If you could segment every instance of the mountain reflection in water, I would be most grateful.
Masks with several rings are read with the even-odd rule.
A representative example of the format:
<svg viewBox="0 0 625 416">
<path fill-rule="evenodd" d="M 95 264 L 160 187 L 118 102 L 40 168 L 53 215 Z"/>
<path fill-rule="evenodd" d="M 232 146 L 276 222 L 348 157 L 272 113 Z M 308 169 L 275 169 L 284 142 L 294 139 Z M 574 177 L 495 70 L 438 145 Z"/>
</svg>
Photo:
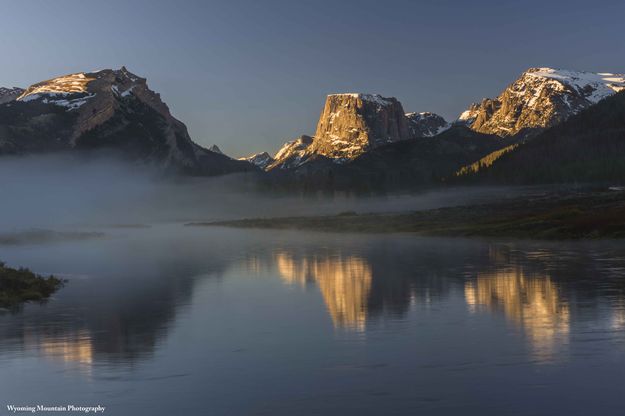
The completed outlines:
<svg viewBox="0 0 625 416">
<path fill-rule="evenodd" d="M 24 384 L 42 393 L 34 398 L 46 402 L 104 395 L 112 404 L 144 403 L 155 414 L 176 414 L 165 392 L 174 391 L 187 398 L 188 414 L 199 413 L 208 400 L 213 414 L 332 414 L 331 409 L 350 409 L 355 402 L 362 403 L 362 414 L 382 414 L 389 409 L 422 409 L 424 414 L 457 414 L 466 407 L 491 410 L 494 392 L 500 414 L 532 402 L 528 398 L 561 404 L 548 394 L 557 391 L 568 398 L 576 372 L 583 371 L 592 394 L 604 394 L 607 407 L 617 383 L 599 383 L 625 366 L 625 247 L 619 242 L 558 243 L 426 238 L 404 235 L 348 235 L 169 226 L 119 230 L 114 238 L 24 246 L 2 247 L 2 259 L 13 266 L 26 265 L 40 273 L 53 273 L 69 279 L 67 285 L 46 304 L 31 303 L 16 311 L 0 313 L 0 391 L 27 402 L 34 399 Z M 151 414 L 144 409 L 117 407 L 115 414 Z M 541 383 L 536 382 L 536 365 L 541 367 Z M 446 402 L 457 407 L 439 407 Z"/>
<path fill-rule="evenodd" d="M 367 314 L 367 302 L 371 288 L 372 276 L 371 266 L 362 258 L 355 256 L 328 256 L 297 259 L 286 251 L 280 251 L 275 254 L 275 261 L 279 274 L 286 283 L 304 285 L 312 281 L 319 287 L 330 315 L 335 326 L 364 330 Z"/>
<path fill-rule="evenodd" d="M 485 312 L 500 313 L 524 335 L 537 362 L 558 359 L 558 354 L 568 344 L 572 313 L 565 293 L 578 290 L 580 283 L 577 276 L 595 275 L 605 273 L 587 258 L 577 256 L 587 270 L 576 269 L 576 263 L 570 264 L 569 253 L 546 249 L 516 250 L 505 244 L 483 245 L 471 261 L 455 266 L 453 258 L 446 257 L 441 253 L 438 259 L 431 257 L 431 250 L 426 250 L 426 254 L 416 252 L 412 258 L 404 257 L 396 263 L 396 270 L 389 269 L 380 253 L 368 257 L 361 251 L 358 255 L 324 250 L 310 253 L 279 248 L 270 256 L 249 258 L 247 263 L 249 271 L 270 270 L 273 264 L 279 276 L 286 284 L 304 287 L 317 285 L 335 328 L 364 331 L 369 320 L 390 309 L 406 312 L 409 306 L 421 299 L 428 303 L 440 300 L 456 287 L 461 287 L 468 310 L 472 313 Z M 619 294 L 611 308 L 610 326 L 615 329 L 625 327 L 624 298 Z M 445 258 L 452 273 L 441 276 L 431 276 L 432 265 Z M 590 291 L 574 295 L 579 300 L 595 297 L 601 284 Z M 606 270 L 612 273 L 619 269 L 613 265 Z M 393 306 L 393 308 L 380 307 L 380 304 Z M 610 285 L 610 281 L 602 281 L 603 285 Z M 550 273 L 557 275 L 557 280 L 551 277 Z"/>
<path fill-rule="evenodd" d="M 570 322 L 569 308 L 566 302 L 561 299 L 558 286 L 547 276 L 534 276 L 527 274 L 520 267 L 516 269 L 482 273 L 478 273 L 476 280 L 465 282 L 465 298 L 470 310 L 474 311 L 479 307 L 485 307 L 494 311 L 502 311 L 507 318 L 524 330 L 538 359 L 549 359 L 554 353 L 558 343 L 565 343 L 568 335 Z"/>
</svg>

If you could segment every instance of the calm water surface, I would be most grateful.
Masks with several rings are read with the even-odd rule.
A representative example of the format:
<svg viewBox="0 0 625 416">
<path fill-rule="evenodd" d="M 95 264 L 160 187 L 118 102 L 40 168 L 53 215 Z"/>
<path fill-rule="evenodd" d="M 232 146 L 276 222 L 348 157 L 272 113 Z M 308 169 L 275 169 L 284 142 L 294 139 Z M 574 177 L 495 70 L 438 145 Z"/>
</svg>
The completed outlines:
<svg viewBox="0 0 625 416">
<path fill-rule="evenodd" d="M 31 304 L 16 312 L 0 312 L 0 404 L 4 415 L 7 404 L 103 404 L 109 415 L 313 415 L 475 414 L 484 415 L 566 415 L 622 414 L 625 391 L 625 242 L 559 243 L 422 238 L 406 235 L 348 235 L 184 227 L 176 224 L 147 228 L 107 230 L 107 239 L 0 247 L 0 258 L 9 264 L 64 276 L 69 283 L 45 305 Z"/>
</svg>

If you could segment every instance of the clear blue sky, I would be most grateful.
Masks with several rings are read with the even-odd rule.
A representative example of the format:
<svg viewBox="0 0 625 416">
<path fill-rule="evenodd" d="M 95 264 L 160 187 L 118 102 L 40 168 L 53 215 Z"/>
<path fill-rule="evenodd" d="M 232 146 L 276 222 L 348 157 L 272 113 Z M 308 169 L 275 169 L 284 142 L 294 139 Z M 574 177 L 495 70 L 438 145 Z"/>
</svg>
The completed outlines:
<svg viewBox="0 0 625 416">
<path fill-rule="evenodd" d="M 303 133 L 313 134 L 326 94 L 336 92 L 370 92 L 399 98 L 406 111 L 434 111 L 452 120 L 473 101 L 494 95 L 529 66 L 546 66 L 604 72 L 625 72 L 625 1 L 549 1 L 461 0 L 403 1 L 337 0 L 293 1 L 272 0 L 186 1 L 0 0 L 2 19 L 0 26 L 0 56 L 2 60 L 0 86 L 24 86 L 65 73 L 123 66 L 148 79 L 149 86 L 162 94 L 175 116 L 186 123 L 194 140 L 204 145 L 217 144 L 233 157 L 264 150 L 275 151 L 285 140 Z"/>
</svg>

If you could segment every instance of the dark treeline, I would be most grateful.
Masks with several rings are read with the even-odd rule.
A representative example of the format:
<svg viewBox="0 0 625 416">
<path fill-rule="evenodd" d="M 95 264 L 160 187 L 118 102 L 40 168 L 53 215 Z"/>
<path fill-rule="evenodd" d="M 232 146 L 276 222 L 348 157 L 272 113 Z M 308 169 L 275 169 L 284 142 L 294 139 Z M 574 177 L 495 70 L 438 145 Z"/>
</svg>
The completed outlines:
<svg viewBox="0 0 625 416">
<path fill-rule="evenodd" d="M 625 178 L 625 92 L 621 92 L 592 106 L 562 123 L 547 130 L 533 138 L 527 140 L 512 151 L 504 154 L 489 167 L 482 169 L 461 179 L 463 182 L 476 183 L 521 184 L 556 183 L 622 183 Z"/>
</svg>

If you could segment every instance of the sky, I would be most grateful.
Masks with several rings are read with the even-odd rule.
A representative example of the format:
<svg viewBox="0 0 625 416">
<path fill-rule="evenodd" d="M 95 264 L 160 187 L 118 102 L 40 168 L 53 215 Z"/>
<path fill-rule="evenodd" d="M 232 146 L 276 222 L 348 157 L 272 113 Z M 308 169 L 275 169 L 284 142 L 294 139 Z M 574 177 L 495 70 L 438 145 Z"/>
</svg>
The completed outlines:
<svg viewBox="0 0 625 416">
<path fill-rule="evenodd" d="M 238 157 L 262 151 L 274 152 L 286 141 L 303 134 L 313 134 L 327 94 L 341 92 L 367 92 L 400 99 L 406 111 L 432 111 L 452 120 L 471 103 L 497 94 L 527 68 L 541 66 L 601 72 L 625 73 L 625 1 L 529 0 L 522 1 L 484 0 L 287 1 L 277 0 L 182 1 L 140 0 L 0 0 L 0 11 L 3 17 L 0 27 L 0 86 L 25 86 L 67 73 L 125 66 L 131 71 L 147 79 L 150 88 L 160 93 L 174 115 L 186 124 L 193 139 L 204 146 L 216 144 L 227 154 Z"/>
</svg>

